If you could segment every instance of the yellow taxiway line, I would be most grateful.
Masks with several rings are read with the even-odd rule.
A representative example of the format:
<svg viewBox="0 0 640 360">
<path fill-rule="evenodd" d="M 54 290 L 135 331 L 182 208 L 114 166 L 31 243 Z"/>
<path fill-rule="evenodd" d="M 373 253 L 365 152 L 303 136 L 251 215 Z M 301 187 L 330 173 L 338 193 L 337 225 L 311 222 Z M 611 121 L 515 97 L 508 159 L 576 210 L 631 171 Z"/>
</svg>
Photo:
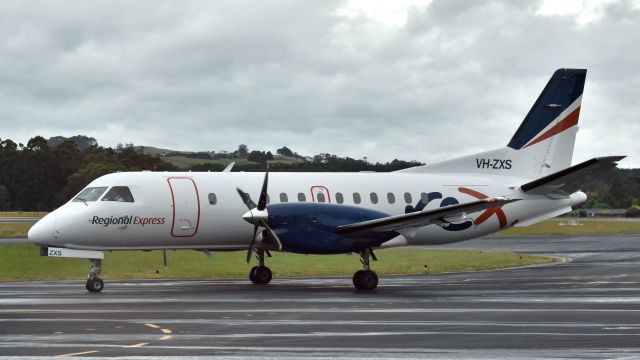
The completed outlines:
<svg viewBox="0 0 640 360">
<path fill-rule="evenodd" d="M 73 353 L 63 354 L 58 355 L 55 357 L 68 357 L 81 355 L 85 355 L 90 354 L 97 353 L 100 351 L 92 350 L 94 351 L 89 351 Z"/>
</svg>

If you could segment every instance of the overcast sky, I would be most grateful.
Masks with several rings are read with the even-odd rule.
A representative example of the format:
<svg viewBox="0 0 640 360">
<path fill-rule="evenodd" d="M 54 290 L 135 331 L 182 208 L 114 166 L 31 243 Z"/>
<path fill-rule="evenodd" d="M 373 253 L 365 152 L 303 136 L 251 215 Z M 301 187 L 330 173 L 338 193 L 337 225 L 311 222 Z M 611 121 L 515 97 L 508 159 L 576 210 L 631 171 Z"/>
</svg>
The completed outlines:
<svg viewBox="0 0 640 360">
<path fill-rule="evenodd" d="M 384 1 L 298 1 L 37 1 L 0 1 L 0 138 L 26 143 L 29 137 L 82 134 L 95 137 L 101 145 L 112 146 L 123 142 L 182 150 L 233 150 L 243 142 L 252 150 L 275 150 L 284 145 L 301 154 L 311 155 L 323 152 L 377 161 L 416 160 L 428 163 L 505 146 L 555 69 L 563 67 L 588 68 L 574 163 L 599 155 L 628 154 L 620 167 L 640 167 L 640 1 Z"/>
</svg>

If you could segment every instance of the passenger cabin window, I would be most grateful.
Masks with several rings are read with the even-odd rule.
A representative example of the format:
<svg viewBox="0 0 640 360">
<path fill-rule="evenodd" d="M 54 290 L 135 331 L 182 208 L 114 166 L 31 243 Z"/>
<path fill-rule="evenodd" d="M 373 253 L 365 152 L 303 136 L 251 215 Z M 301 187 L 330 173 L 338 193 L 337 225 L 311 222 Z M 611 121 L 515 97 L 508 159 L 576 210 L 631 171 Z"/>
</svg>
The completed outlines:
<svg viewBox="0 0 640 360">
<path fill-rule="evenodd" d="M 335 195 L 336 202 L 339 204 L 343 204 L 344 200 L 344 198 L 342 194 L 343 193 L 337 192 Z"/>
<path fill-rule="evenodd" d="M 105 187 L 88 187 L 86 188 L 79 194 L 72 200 L 74 201 L 83 201 L 81 202 L 95 201 L 105 192 L 108 187 L 104 186 Z"/>
<path fill-rule="evenodd" d="M 360 204 L 361 202 L 361 197 L 359 193 L 355 192 L 353 194 L 353 200 L 355 204 Z"/>
<path fill-rule="evenodd" d="M 286 193 L 281 193 L 280 196 L 280 202 L 284 203 L 287 202 L 288 202 L 288 197 Z"/>
<path fill-rule="evenodd" d="M 306 197 L 304 193 L 298 193 L 298 202 L 304 202 L 306 201 Z"/>
<path fill-rule="evenodd" d="M 266 204 L 269 204 L 270 202 L 270 197 L 268 193 L 266 195 Z"/>
<path fill-rule="evenodd" d="M 429 202 L 429 198 L 427 193 L 423 192 L 421 194 L 421 200 L 423 204 L 427 204 Z"/>
<path fill-rule="evenodd" d="M 322 193 L 317 193 L 317 202 L 325 203 L 323 202 L 327 201 L 325 199 L 325 195 Z"/>
<path fill-rule="evenodd" d="M 408 204 L 412 204 L 412 197 L 410 193 L 409 192 L 405 192 L 404 195 L 404 199 L 407 205 Z"/>
<path fill-rule="evenodd" d="M 209 194 L 208 195 L 208 200 L 211 206 L 212 205 L 216 205 L 217 203 L 217 197 L 215 193 L 211 193 Z"/>
<path fill-rule="evenodd" d="M 370 199 L 372 204 L 377 204 L 378 202 L 378 198 L 377 193 L 373 192 L 371 192 L 370 195 Z"/>
<path fill-rule="evenodd" d="M 387 199 L 389 204 L 394 204 L 395 202 L 395 195 L 392 193 L 390 191 L 387 195 Z"/>
<path fill-rule="evenodd" d="M 128 202 L 134 202 L 134 199 L 128 187 L 124 186 L 113 186 L 106 194 L 102 199 L 102 201 Z"/>
</svg>

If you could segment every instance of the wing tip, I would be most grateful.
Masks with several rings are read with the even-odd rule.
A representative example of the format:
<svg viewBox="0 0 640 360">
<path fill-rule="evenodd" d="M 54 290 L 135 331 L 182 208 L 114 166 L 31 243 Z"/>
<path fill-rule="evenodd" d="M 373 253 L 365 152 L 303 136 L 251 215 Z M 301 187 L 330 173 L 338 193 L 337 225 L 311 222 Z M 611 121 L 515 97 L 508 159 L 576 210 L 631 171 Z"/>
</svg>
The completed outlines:
<svg viewBox="0 0 640 360">
<path fill-rule="evenodd" d="M 598 161 L 607 162 L 616 162 L 621 160 L 627 157 L 627 155 L 614 155 L 612 156 L 608 156 L 594 158 Z"/>
</svg>

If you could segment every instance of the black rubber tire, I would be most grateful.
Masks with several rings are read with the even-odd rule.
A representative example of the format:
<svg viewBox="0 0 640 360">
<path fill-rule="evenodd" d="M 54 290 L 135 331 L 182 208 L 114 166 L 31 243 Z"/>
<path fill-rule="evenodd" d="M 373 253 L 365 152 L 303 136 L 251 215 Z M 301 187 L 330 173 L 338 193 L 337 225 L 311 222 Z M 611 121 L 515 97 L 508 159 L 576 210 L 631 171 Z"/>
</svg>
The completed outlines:
<svg viewBox="0 0 640 360">
<path fill-rule="evenodd" d="M 370 270 L 365 270 L 367 271 L 357 272 L 354 276 L 354 286 L 359 290 L 372 290 L 376 288 L 378 284 L 378 277 L 375 272 Z"/>
<path fill-rule="evenodd" d="M 354 287 L 358 288 L 359 286 L 358 284 L 360 276 L 362 275 L 359 275 L 365 271 L 363 270 L 359 270 L 354 273 L 352 280 Z"/>
<path fill-rule="evenodd" d="M 253 277 L 252 275 L 251 279 L 254 284 L 263 285 L 267 284 L 271 281 L 272 277 L 272 273 L 270 269 L 269 268 L 265 266 L 260 266 L 262 267 L 256 267 L 254 271 L 252 271 Z"/>
<path fill-rule="evenodd" d="M 89 279 L 86 284 L 87 290 L 91 292 L 98 293 L 102 291 L 104 287 L 104 283 L 102 279 L 98 278 L 92 278 L 94 279 Z"/>
<path fill-rule="evenodd" d="M 249 273 L 249 279 L 254 283 L 256 283 L 255 277 L 255 273 L 258 268 L 258 266 L 253 266 L 255 267 L 252 267 Z"/>
</svg>

